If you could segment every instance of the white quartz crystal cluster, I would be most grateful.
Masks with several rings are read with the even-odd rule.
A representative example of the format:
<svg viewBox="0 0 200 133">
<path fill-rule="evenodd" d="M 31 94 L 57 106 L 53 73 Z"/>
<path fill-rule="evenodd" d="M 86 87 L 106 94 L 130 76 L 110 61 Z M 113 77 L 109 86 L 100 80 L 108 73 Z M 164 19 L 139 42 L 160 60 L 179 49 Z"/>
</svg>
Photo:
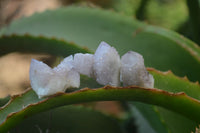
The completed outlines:
<svg viewBox="0 0 200 133">
<path fill-rule="evenodd" d="M 92 54 L 86 54 L 78 53 L 73 56 L 72 55 L 65 58 L 57 67 L 51 68 L 47 65 L 42 62 L 32 59 L 30 69 L 30 77 L 31 85 L 33 89 L 37 94 L 40 98 L 48 96 L 54 94 L 58 92 L 64 92 L 68 88 L 78 88 L 80 85 L 80 74 L 86 75 L 95 79 L 99 84 L 103 85 L 120 86 L 120 83 L 123 82 L 123 86 L 137 85 L 142 87 L 153 88 L 154 84 L 154 80 L 153 76 L 149 74 L 144 65 L 144 60 L 142 56 L 138 53 L 131 51 L 128 52 L 121 57 L 121 61 L 119 55 L 115 48 L 111 46 L 104 42 L 101 42 L 94 55 Z"/>
<path fill-rule="evenodd" d="M 106 43 L 105 42 L 101 42 L 101 43 L 97 49 L 94 55 L 94 59 L 93 66 L 94 78 L 95 76 L 96 80 L 99 84 L 106 85 L 119 86 L 120 68 L 120 57 L 118 53 L 115 48 L 114 48 L 110 46 Z"/>
<path fill-rule="evenodd" d="M 31 85 L 33 89 L 37 94 L 39 97 L 40 98 L 54 94 L 58 92 L 63 92 L 67 89 L 65 88 L 72 88 L 70 87 L 77 88 L 80 86 L 80 74 L 76 71 L 75 70 L 72 64 L 73 62 L 73 58 L 74 57 L 70 56 L 66 58 L 58 65 L 58 66 L 52 69 L 49 66 L 42 62 L 32 59 L 30 69 L 29 75 L 30 77 Z"/>
<path fill-rule="evenodd" d="M 124 87 L 125 86 L 135 85 L 143 87 L 152 88 L 154 87 L 154 79 L 152 75 L 148 73 L 148 72 L 145 67 L 144 62 L 143 56 L 138 53 L 131 51 L 128 52 L 122 56 L 121 61 L 121 67 L 120 71 L 121 75 L 120 74 L 120 79 L 123 83 Z"/>
</svg>

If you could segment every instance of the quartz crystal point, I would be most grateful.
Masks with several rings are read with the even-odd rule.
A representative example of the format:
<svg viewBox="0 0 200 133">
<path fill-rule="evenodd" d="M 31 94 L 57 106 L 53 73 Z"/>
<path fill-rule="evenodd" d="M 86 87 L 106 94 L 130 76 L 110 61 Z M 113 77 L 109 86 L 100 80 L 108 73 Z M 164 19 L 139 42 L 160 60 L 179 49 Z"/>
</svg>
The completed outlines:
<svg viewBox="0 0 200 133">
<path fill-rule="evenodd" d="M 71 55 L 67 57 L 63 59 L 63 60 L 58 66 L 53 68 L 53 70 L 57 71 L 59 73 L 65 73 L 71 70 L 72 68 L 73 70 L 73 56 Z"/>
<path fill-rule="evenodd" d="M 90 77 L 94 77 L 93 74 L 93 55 L 91 54 L 86 54 L 78 53 L 74 55 L 74 64 L 73 62 L 75 70 L 77 71 L 81 74 L 86 75 Z"/>
<path fill-rule="evenodd" d="M 153 76 L 149 74 L 144 65 L 144 60 L 142 56 L 138 53 L 131 51 L 128 52 L 122 56 L 121 61 L 121 67 L 120 74 L 120 78 L 123 83 L 124 87 L 125 86 L 135 85 L 143 87 L 152 88 L 154 87 L 154 80 Z"/>
<path fill-rule="evenodd" d="M 64 59 L 63 62 L 56 67 L 52 69 L 49 66 L 42 62 L 32 59 L 30 69 L 30 77 L 31 85 L 33 89 L 37 94 L 39 98 L 45 97 L 56 93 L 59 92 L 63 92 L 68 88 L 74 87 L 72 88 L 78 88 L 80 85 L 80 77 L 79 73 L 74 70 L 72 65 L 71 65 L 70 61 L 73 60 L 72 56 Z"/>
<path fill-rule="evenodd" d="M 54 72 L 55 70 L 58 75 L 63 75 L 66 79 L 66 88 L 78 88 L 80 85 L 80 74 L 74 69 L 73 60 L 73 56 L 71 55 L 65 58 L 64 59 L 57 67 L 53 68 Z"/>
<path fill-rule="evenodd" d="M 94 55 L 94 62 L 93 66 L 94 76 L 95 77 L 97 82 L 102 85 L 106 85 L 119 86 L 120 81 L 119 81 L 120 63 L 120 58 L 118 53 L 115 48 L 111 47 L 111 46 L 104 42 L 101 42 Z"/>
</svg>

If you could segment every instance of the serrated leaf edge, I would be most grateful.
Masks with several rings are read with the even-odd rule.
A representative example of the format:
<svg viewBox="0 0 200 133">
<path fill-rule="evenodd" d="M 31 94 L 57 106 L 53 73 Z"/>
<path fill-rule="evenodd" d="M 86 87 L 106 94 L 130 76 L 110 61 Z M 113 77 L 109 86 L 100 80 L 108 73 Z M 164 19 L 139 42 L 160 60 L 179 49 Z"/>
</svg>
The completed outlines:
<svg viewBox="0 0 200 133">
<path fill-rule="evenodd" d="M 150 73 L 151 71 L 159 74 L 160 74 L 164 76 L 167 75 L 165 76 L 170 75 L 172 75 L 178 79 L 188 82 L 189 82 L 196 85 L 200 86 L 199 82 L 197 81 L 193 82 L 189 80 L 187 76 L 181 77 L 176 75 L 170 70 L 164 72 L 157 70 L 153 68 L 149 68 L 149 66 L 147 69 Z"/>
<path fill-rule="evenodd" d="M 183 99 L 190 103 L 191 103 L 195 104 L 195 110 L 193 111 L 200 111 L 200 101 L 197 100 L 188 96 L 184 93 L 174 93 L 163 91 L 165 90 L 153 89 L 143 88 L 134 86 L 124 87 L 118 87 L 104 86 L 106 87 L 96 89 L 92 89 L 86 88 L 79 90 L 75 92 L 67 93 L 58 93 L 51 96 L 37 103 L 30 104 L 21 110 L 17 112 L 10 113 L 5 120 L 5 121 L 0 124 L 0 130 L 6 130 L 2 128 L 10 121 L 8 120 L 10 120 L 23 117 L 23 118 L 48 109 L 53 108 L 64 105 L 79 103 L 85 102 L 98 101 L 102 101 L 125 100 L 129 100 L 138 101 L 146 103 L 153 104 L 166 108 L 170 109 L 170 107 L 173 106 L 171 109 L 179 113 L 186 115 L 188 115 L 188 114 L 179 109 L 179 110 L 176 109 L 180 107 L 176 107 L 173 105 L 165 105 L 161 102 L 159 100 L 159 102 L 154 99 L 149 100 L 148 98 L 146 99 L 142 99 L 145 97 L 138 97 L 140 98 L 134 97 L 127 97 L 127 94 L 133 91 L 132 93 L 134 93 L 138 91 L 140 91 L 139 93 L 143 92 L 152 94 L 156 96 L 161 96 L 165 97 L 178 98 L 178 100 Z M 200 116 L 196 116 L 194 113 L 195 117 L 193 115 L 192 117 L 189 115 L 191 119 L 200 122 Z M 49 105 L 48 102 L 55 102 L 55 100 L 59 100 L 60 97 L 61 101 L 60 102 L 55 105 Z M 39 107 L 44 105 L 48 105 L 48 108 L 42 109 L 37 109 L 36 107 Z M 111 96 L 112 93 L 113 95 L 113 92 L 118 94 L 120 96 L 119 97 L 114 96 L 116 95 Z M 67 100 L 68 98 L 72 98 L 69 100 L 73 100 L 71 102 L 67 101 Z M 77 96 L 81 95 L 80 99 L 78 100 Z M 191 108 L 194 109 L 194 105 L 190 105 Z M 35 112 L 30 109 L 35 108 L 36 108 Z M 63 97 L 66 101 L 62 101 Z M 32 90 L 30 88 L 27 92 Z M 95 94 L 100 93 L 98 96 Z M 89 96 L 89 100 L 87 97 L 84 96 Z M 153 98 L 151 95 L 149 98 Z M 75 100 L 73 99 L 75 96 Z M 122 93 L 125 92 L 124 94 Z M 21 96 L 24 94 L 20 95 Z M 150 100 L 155 100 L 153 101 Z M 119 94 L 120 91 L 120 95 Z"/>
<path fill-rule="evenodd" d="M 90 53 L 92 52 L 88 49 L 90 48 L 85 47 L 81 47 L 77 45 L 73 42 L 69 41 L 70 42 L 67 41 L 67 44 L 66 41 L 67 40 L 65 40 L 61 38 L 59 39 L 53 36 L 51 37 L 46 37 L 42 35 L 37 36 L 26 33 L 24 34 L 18 34 L 14 33 L 9 35 L 4 35 L 0 36 L 0 39 L 10 38 L 15 37 L 20 37 L 18 38 L 23 37 L 24 37 L 36 39 L 46 39 L 51 41 L 62 42 L 62 43 L 71 45 L 76 47 L 79 48 L 83 49 L 84 50 L 89 53 Z"/>
</svg>

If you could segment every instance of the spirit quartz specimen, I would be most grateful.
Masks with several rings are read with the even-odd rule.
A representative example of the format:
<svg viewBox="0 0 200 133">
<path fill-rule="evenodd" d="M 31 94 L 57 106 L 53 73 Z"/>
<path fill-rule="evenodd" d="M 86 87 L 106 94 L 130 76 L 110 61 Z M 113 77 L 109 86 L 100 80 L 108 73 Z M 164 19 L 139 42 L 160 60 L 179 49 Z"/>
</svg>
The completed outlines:
<svg viewBox="0 0 200 133">
<path fill-rule="evenodd" d="M 65 58 L 57 67 L 51 68 L 47 65 L 42 62 L 32 59 L 30 69 L 30 77 L 31 85 L 33 89 L 37 94 L 40 98 L 48 96 L 54 94 L 58 92 L 64 92 L 68 88 L 78 88 L 80 85 L 80 74 L 86 75 L 90 77 L 95 78 L 99 84 L 104 85 L 119 86 L 121 81 L 124 86 L 128 86 L 133 85 L 150 88 L 153 88 L 154 84 L 154 79 L 152 75 L 148 73 L 144 65 L 144 60 L 142 56 L 138 53 L 131 51 L 128 52 L 122 56 L 121 61 L 119 55 L 115 48 L 111 46 L 104 42 L 101 42 L 94 55 L 92 54 L 86 54 L 78 53 L 73 56 L 72 55 Z"/>
</svg>

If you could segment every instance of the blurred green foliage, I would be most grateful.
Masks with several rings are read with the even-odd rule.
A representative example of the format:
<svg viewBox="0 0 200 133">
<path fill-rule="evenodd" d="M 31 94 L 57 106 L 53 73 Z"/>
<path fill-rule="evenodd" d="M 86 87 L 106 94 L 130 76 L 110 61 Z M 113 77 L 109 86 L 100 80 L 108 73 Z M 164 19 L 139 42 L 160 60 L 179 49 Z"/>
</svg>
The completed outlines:
<svg viewBox="0 0 200 133">
<path fill-rule="evenodd" d="M 142 13 L 144 14 L 144 18 L 143 20 L 150 24 L 156 25 L 175 30 L 183 23 L 188 19 L 188 12 L 186 2 L 185 0 L 117 0 L 119 1 L 114 4 L 114 9 L 117 11 L 122 12 L 127 15 L 131 16 L 131 15 L 135 17 L 137 13 L 138 9 L 141 5 L 139 4 L 142 4 L 142 1 L 148 1 L 145 3 L 146 5 Z M 139 13 L 138 16 L 140 15 Z"/>
<path fill-rule="evenodd" d="M 16 21 L 10 25 L 0 30 L 0 55 L 15 51 L 22 52 L 46 53 L 64 57 L 79 52 L 93 52 L 96 48 L 99 42 L 103 40 L 109 43 L 117 49 L 121 56 L 130 49 L 141 53 L 144 57 L 146 65 L 163 71 L 171 69 L 177 75 L 181 76 L 186 75 L 191 81 L 199 81 L 200 49 L 196 44 L 181 35 L 189 37 L 194 41 L 198 43 L 200 39 L 199 35 L 200 31 L 200 11 L 200 0 L 105 0 L 101 1 L 95 0 L 86 0 L 94 3 L 102 8 L 102 10 L 93 5 L 92 8 L 75 6 L 57 9 L 53 11 L 49 11 Z M 30 128 L 32 132 L 41 132 L 50 129 L 49 123 L 55 123 L 51 127 L 51 131 L 72 132 L 116 132 L 133 133 L 131 132 L 144 133 L 148 132 L 155 133 L 165 132 L 168 133 L 187 133 L 195 130 L 195 126 L 199 125 L 199 116 L 198 109 L 200 109 L 199 93 L 200 87 L 198 83 L 193 83 L 185 78 L 179 78 L 170 72 L 164 73 L 156 71 L 156 73 L 150 72 L 154 75 L 155 81 L 155 90 L 140 88 L 113 88 L 109 90 L 108 88 L 94 89 L 98 86 L 95 81 L 83 76 L 80 89 L 85 87 L 89 87 L 94 90 L 87 90 L 74 92 L 71 90 L 66 93 L 50 97 L 46 99 L 38 99 L 37 95 L 31 90 L 25 93 L 11 98 L 13 100 L 6 106 L 0 108 L 0 130 L 5 131 L 10 129 L 21 121 L 25 122 L 11 130 L 14 132 L 22 131 L 24 124 L 27 125 L 23 132 L 27 132 Z M 86 107 L 67 106 L 52 110 L 53 108 L 70 104 L 100 100 L 128 100 L 125 102 L 121 102 L 125 115 L 117 119 L 112 116 L 104 114 Z M 8 97 L 4 99 L 0 99 L 0 106 L 3 106 L 11 97 Z M 71 0 L 72 4 L 85 2 L 85 0 Z M 126 102 L 129 100 L 144 102 L 145 103 L 130 102 Z M 163 27 L 171 30 L 160 29 L 156 26 Z M 182 35 L 178 34 L 172 31 L 180 32 Z M 54 38 L 61 38 L 65 40 L 58 40 Z M 38 113 L 35 117 L 31 115 Z M 147 23 L 155 26 L 151 26 L 144 23 Z M 46 112 L 39 113 L 47 110 L 51 110 Z M 104 11 L 108 9 L 113 11 Z M 89 49 L 82 49 L 86 47 Z M 171 109 L 171 111 L 165 109 Z"/>
</svg>

